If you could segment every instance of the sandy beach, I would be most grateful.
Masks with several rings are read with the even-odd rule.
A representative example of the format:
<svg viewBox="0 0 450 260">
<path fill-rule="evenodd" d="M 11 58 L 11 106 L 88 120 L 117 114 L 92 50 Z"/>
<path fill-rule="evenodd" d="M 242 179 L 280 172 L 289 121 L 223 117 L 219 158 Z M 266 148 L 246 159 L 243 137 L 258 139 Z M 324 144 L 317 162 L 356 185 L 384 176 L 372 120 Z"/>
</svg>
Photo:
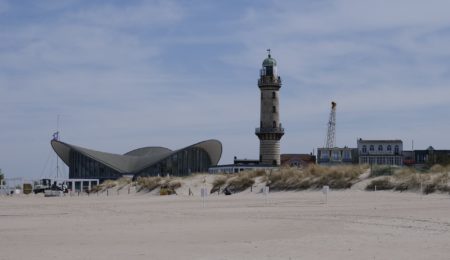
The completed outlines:
<svg viewBox="0 0 450 260">
<path fill-rule="evenodd" d="M 450 196 L 442 194 L 422 196 L 416 193 L 347 191 L 330 191 L 326 205 L 322 192 L 316 191 L 270 193 L 266 201 L 262 193 L 245 193 L 228 196 L 214 194 L 208 197 L 204 208 L 199 195 L 189 197 L 184 195 L 160 196 L 145 194 L 118 194 L 48 198 L 37 196 L 0 197 L 0 259 L 304 259 L 450 259 Z"/>
</svg>

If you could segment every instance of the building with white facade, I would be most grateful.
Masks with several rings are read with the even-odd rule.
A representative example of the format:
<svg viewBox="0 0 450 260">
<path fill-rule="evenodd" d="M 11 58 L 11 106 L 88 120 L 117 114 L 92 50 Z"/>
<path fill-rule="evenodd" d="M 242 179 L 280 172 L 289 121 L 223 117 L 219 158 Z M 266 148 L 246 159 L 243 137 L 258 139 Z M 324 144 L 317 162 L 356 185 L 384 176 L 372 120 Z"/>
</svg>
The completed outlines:
<svg viewBox="0 0 450 260">
<path fill-rule="evenodd" d="M 359 156 L 359 164 L 382 165 L 390 165 L 403 166 L 403 144 L 402 140 L 364 140 L 360 138 L 357 141 L 357 145 Z"/>
</svg>

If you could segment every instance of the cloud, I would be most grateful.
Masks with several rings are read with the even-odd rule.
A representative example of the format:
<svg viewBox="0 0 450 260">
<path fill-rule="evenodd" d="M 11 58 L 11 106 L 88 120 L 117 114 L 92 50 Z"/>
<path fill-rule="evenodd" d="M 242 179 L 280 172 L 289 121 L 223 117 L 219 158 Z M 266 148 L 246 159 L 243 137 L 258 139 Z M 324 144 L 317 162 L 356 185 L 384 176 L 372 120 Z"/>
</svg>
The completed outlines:
<svg viewBox="0 0 450 260">
<path fill-rule="evenodd" d="M 165 26 L 179 22 L 184 16 L 182 8 L 177 4 L 171 1 L 145 1 L 137 5 L 120 5 L 104 4 L 84 9 L 84 8 L 74 13 L 71 13 L 64 17 L 64 21 L 66 19 L 71 22 L 93 26 L 99 26 L 109 28 L 127 28 L 146 27 L 146 29 L 151 30 L 156 26 Z"/>
<path fill-rule="evenodd" d="M 256 5 L 245 1 L 214 3 L 171 1 L 133 1 L 125 2 L 59 1 L 32 3 L 32 8 L 10 2 L 4 9 L 0 1 L 0 13 L 7 14 L 0 21 L 0 126 L 2 130 L 0 158 L 6 158 L 5 171 L 21 175 L 31 167 L 39 169 L 46 157 L 42 151 L 49 149 L 48 140 L 56 127 L 56 115 L 61 114 L 62 140 L 94 149 L 120 153 L 145 145 L 160 145 L 175 149 L 208 138 L 218 138 L 225 147 L 221 163 L 230 163 L 234 157 L 258 158 L 258 140 L 253 131 L 259 121 L 259 94 L 256 82 L 266 48 L 271 48 L 284 83 L 281 92 L 281 121 L 287 130 L 282 142 L 282 152 L 290 153 L 309 152 L 323 143 L 330 101 L 338 101 L 337 144 L 353 146 L 357 137 L 370 138 L 397 138 L 414 139 L 417 146 L 450 146 L 444 133 L 450 126 L 442 119 L 450 108 L 448 104 L 450 26 L 446 1 L 391 1 L 383 4 L 372 1 L 262 1 Z M 426 124 L 444 130 L 426 136 Z M 20 158 L 26 158 L 28 165 L 23 165 Z"/>
</svg>

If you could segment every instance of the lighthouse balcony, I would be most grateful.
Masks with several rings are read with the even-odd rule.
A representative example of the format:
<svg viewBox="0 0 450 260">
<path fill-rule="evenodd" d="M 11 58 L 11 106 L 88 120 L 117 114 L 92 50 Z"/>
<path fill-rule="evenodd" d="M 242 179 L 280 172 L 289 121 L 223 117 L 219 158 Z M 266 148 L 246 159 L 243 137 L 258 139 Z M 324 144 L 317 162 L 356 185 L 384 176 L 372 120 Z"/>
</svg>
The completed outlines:
<svg viewBox="0 0 450 260">
<path fill-rule="evenodd" d="M 282 82 L 281 77 L 267 76 L 263 76 L 259 79 L 258 80 L 258 85 L 273 84 L 281 84 Z"/>
<path fill-rule="evenodd" d="M 255 130 L 255 134 L 274 133 L 281 134 L 284 134 L 284 128 L 280 127 L 276 127 L 274 128 L 256 128 Z"/>
</svg>

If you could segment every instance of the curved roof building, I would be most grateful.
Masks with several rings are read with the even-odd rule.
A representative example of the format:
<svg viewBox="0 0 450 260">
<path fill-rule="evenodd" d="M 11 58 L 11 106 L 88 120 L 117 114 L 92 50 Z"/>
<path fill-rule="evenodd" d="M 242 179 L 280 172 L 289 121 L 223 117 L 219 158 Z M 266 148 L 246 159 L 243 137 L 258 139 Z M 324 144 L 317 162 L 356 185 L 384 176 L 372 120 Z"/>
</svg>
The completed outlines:
<svg viewBox="0 0 450 260">
<path fill-rule="evenodd" d="M 163 176 L 169 174 L 173 176 L 184 176 L 196 172 L 207 172 L 209 167 L 217 165 L 220 159 L 222 152 L 222 144 L 217 140 L 209 140 L 197 143 L 181 149 L 173 151 L 167 148 L 161 147 L 146 147 L 133 150 L 122 155 L 97 151 L 65 143 L 58 140 L 52 140 L 51 145 L 54 150 L 61 159 L 69 168 L 69 178 L 85 179 L 116 179 L 126 175 L 133 175 L 135 178 L 141 176 L 155 176 L 159 175 Z"/>
</svg>

